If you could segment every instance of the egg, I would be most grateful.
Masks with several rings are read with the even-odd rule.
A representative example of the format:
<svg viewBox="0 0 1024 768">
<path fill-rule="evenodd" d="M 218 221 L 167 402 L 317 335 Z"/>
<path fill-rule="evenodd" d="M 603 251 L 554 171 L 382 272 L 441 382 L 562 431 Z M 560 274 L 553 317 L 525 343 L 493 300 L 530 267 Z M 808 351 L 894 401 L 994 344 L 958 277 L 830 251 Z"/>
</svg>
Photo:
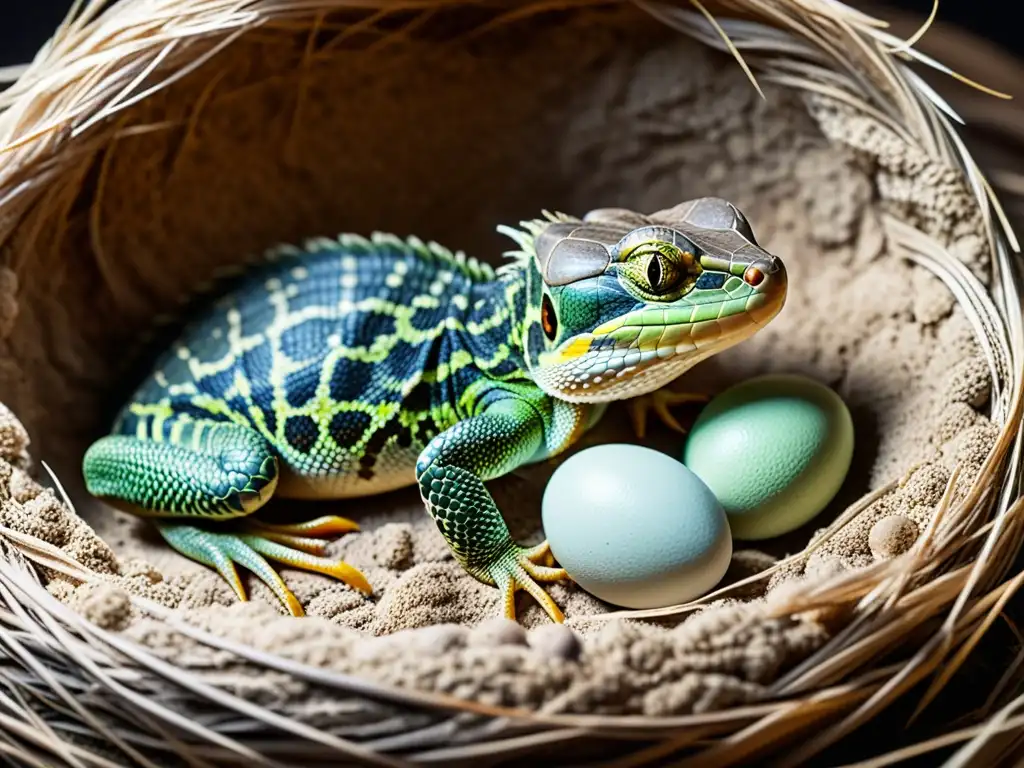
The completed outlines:
<svg viewBox="0 0 1024 768">
<path fill-rule="evenodd" d="M 542 499 L 542 521 L 554 557 L 580 587 L 608 603 L 637 610 L 685 603 L 706 593 L 723 578 L 731 559 L 732 543 L 724 510 L 710 489 L 680 462 L 665 453 L 630 444 L 606 444 L 579 451 L 559 466 L 548 482 Z"/>
<path fill-rule="evenodd" d="M 712 490 L 726 511 L 733 537 L 740 540 L 764 540 L 795 530 L 819 514 L 835 496 L 845 479 L 852 460 L 854 444 L 853 422 L 844 401 L 831 389 L 811 379 L 796 375 L 774 374 L 753 378 L 728 389 L 709 402 L 695 421 L 684 448 L 683 462 Z"/>
</svg>

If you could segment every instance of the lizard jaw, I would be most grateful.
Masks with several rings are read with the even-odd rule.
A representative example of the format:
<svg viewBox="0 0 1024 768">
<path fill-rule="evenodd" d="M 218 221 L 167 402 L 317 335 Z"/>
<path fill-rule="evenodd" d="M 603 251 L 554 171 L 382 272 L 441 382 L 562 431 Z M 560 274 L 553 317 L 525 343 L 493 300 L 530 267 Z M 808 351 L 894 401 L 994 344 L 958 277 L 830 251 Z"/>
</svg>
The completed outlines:
<svg viewBox="0 0 1024 768">
<path fill-rule="evenodd" d="M 563 401 L 578 403 L 598 403 L 629 399 L 654 392 L 671 382 L 699 363 L 753 336 L 776 316 L 784 305 L 785 292 L 775 300 L 766 302 L 754 311 L 715 320 L 716 332 L 712 334 L 708 325 L 687 323 L 664 326 L 662 338 L 669 336 L 679 340 L 674 344 L 653 346 L 648 349 L 606 347 L 588 350 L 562 362 L 545 366 L 533 372 L 534 382 L 548 394 Z"/>
</svg>

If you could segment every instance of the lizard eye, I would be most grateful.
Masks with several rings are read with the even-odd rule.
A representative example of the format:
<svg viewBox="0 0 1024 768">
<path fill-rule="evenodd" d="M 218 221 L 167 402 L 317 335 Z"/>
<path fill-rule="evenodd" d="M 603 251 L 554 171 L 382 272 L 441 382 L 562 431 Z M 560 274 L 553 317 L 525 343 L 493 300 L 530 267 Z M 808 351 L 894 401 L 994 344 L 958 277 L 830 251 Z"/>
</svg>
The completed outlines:
<svg viewBox="0 0 1024 768">
<path fill-rule="evenodd" d="M 630 252 L 622 266 L 623 273 L 640 291 L 657 296 L 663 296 L 679 287 L 685 277 L 690 274 L 695 263 L 693 255 L 683 251 L 668 243 L 651 241 L 640 245 Z"/>
<path fill-rule="evenodd" d="M 677 287 L 685 273 L 680 264 L 672 258 L 660 252 L 654 252 L 649 258 L 645 276 L 651 292 L 657 295 L 663 294 Z"/>
<path fill-rule="evenodd" d="M 555 340 L 557 333 L 557 319 L 554 307 L 549 295 L 544 292 L 541 307 L 541 326 L 547 338 L 551 341 Z"/>
</svg>

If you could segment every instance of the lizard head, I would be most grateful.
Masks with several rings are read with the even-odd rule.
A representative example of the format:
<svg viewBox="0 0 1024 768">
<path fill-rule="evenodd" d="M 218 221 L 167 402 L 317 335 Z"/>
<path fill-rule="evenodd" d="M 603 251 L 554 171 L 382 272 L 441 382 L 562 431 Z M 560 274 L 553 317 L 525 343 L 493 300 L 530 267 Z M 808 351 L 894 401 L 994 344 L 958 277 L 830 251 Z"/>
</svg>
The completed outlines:
<svg viewBox="0 0 1024 768">
<path fill-rule="evenodd" d="M 607 402 L 649 393 L 667 384 L 695 364 L 752 336 L 781 310 L 787 293 L 787 275 L 781 260 L 760 248 L 744 215 L 728 201 L 704 197 L 649 216 L 620 209 L 599 209 L 580 220 L 558 215 L 526 225 L 528 232 L 518 232 L 527 275 L 522 337 L 526 364 L 532 379 L 549 395 L 573 402 Z"/>
</svg>

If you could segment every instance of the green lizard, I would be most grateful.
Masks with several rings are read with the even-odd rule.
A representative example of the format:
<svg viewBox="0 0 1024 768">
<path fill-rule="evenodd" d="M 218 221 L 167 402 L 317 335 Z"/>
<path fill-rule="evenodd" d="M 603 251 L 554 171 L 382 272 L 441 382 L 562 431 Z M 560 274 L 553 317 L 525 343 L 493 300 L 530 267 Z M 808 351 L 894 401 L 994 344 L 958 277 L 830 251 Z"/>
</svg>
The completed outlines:
<svg viewBox="0 0 1024 768">
<path fill-rule="evenodd" d="M 267 559 L 333 576 L 366 593 L 372 589 L 358 569 L 323 556 L 326 536 L 358 529 L 354 522 L 332 515 L 301 523 L 272 525 L 252 517 L 272 496 L 305 499 L 339 499 L 382 493 L 416 482 L 428 512 L 464 570 L 502 591 L 505 615 L 515 619 L 514 592 L 525 589 L 559 622 L 563 614 L 540 584 L 569 578 L 554 562 L 546 543 L 528 549 L 514 541 L 484 482 L 563 451 L 600 418 L 608 402 L 627 399 L 641 437 L 649 407 L 675 427 L 669 406 L 693 397 L 660 389 L 696 363 L 750 336 L 779 313 L 786 296 L 786 273 L 780 260 L 757 246 L 746 218 L 727 200 L 705 197 L 647 217 L 624 209 L 599 209 L 580 219 L 556 213 L 501 230 L 520 246 L 498 270 L 432 243 L 380 234 L 308 241 L 303 248 L 280 246 L 191 322 L 118 416 L 111 434 L 92 444 L 83 459 L 87 491 L 118 508 L 153 519 L 166 542 L 184 555 L 218 570 L 243 601 L 247 598 L 235 565 L 246 567 L 269 586 L 294 616 L 304 610 Z"/>
</svg>

